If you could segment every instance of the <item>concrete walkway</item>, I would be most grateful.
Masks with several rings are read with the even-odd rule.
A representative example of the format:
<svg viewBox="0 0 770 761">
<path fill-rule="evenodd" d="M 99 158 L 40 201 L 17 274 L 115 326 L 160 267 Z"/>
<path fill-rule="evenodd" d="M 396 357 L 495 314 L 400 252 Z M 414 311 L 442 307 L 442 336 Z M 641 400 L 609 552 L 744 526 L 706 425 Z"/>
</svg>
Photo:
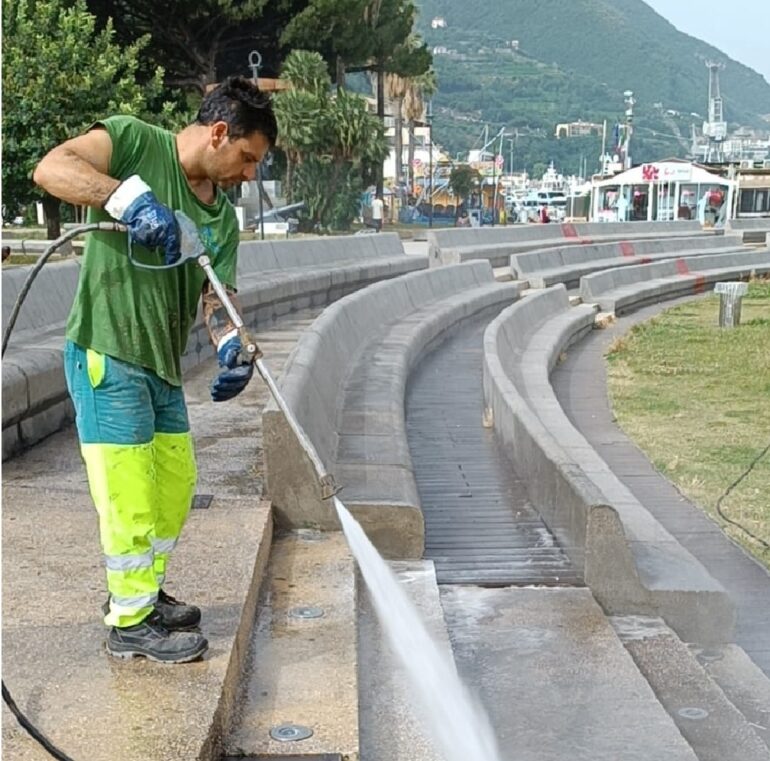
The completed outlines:
<svg viewBox="0 0 770 761">
<path fill-rule="evenodd" d="M 627 332 L 632 326 L 677 303 L 688 301 L 691 297 L 643 309 L 621 318 L 604 330 L 596 331 L 568 351 L 566 360 L 554 370 L 552 380 L 557 396 L 570 419 L 616 474 L 645 506 L 682 545 L 691 552 L 726 589 L 735 603 L 738 614 L 736 641 L 765 673 L 770 676 L 770 573 L 724 533 L 721 528 L 698 507 L 689 501 L 651 464 L 647 458 L 614 422 L 607 395 L 604 353 L 615 338 Z"/>
</svg>

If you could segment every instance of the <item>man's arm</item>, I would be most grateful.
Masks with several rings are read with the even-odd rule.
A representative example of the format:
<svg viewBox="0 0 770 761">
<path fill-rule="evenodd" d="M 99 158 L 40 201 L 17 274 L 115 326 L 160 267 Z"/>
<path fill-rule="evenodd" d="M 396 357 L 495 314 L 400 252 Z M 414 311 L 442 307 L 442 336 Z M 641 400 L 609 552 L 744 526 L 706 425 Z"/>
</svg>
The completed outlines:
<svg viewBox="0 0 770 761">
<path fill-rule="evenodd" d="M 206 282 L 203 289 L 203 316 L 212 342 L 216 348 L 219 365 L 222 369 L 212 383 L 210 390 L 213 402 L 227 401 L 242 392 L 253 376 L 254 362 L 262 353 L 253 357 L 243 356 L 240 337 L 225 308 L 210 283 Z M 241 309 L 235 300 L 233 290 L 226 288 L 228 296 L 239 313 Z"/>
<path fill-rule="evenodd" d="M 211 342 L 217 350 L 223 338 L 235 335 L 236 329 L 229 316 L 224 306 L 208 280 L 204 284 L 202 294 L 203 319 L 208 331 Z M 226 291 L 235 308 L 240 312 L 240 308 L 233 290 L 226 287 Z"/>
<path fill-rule="evenodd" d="M 172 211 L 158 201 L 151 189 L 138 175 L 132 175 L 122 182 L 108 175 L 112 152 L 112 139 L 104 128 L 95 128 L 52 149 L 38 164 L 33 174 L 33 180 L 50 194 L 68 203 L 101 208 L 127 227 L 130 238 L 134 243 L 150 248 L 161 247 L 164 251 L 164 263 L 169 266 L 180 258 L 178 225 Z"/>
<path fill-rule="evenodd" d="M 68 203 L 97 207 L 102 207 L 121 182 L 109 176 L 108 172 L 112 153 L 112 142 L 107 130 L 97 128 L 67 141 L 52 149 L 39 163 L 33 173 L 33 181 L 52 195 Z"/>
</svg>

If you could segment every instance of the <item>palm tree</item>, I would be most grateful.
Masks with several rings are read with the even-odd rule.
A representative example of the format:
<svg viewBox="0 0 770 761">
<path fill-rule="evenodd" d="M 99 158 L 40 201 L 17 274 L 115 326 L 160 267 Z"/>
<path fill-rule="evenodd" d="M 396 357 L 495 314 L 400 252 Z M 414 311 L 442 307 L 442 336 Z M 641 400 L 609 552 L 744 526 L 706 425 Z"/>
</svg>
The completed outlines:
<svg viewBox="0 0 770 761">
<path fill-rule="evenodd" d="M 403 124 L 403 113 L 404 99 L 410 87 L 410 80 L 393 73 L 385 73 L 385 93 L 392 106 L 392 111 L 395 122 L 394 126 L 395 170 L 395 177 L 397 185 L 403 180 L 403 138 L 402 134 Z"/>
<path fill-rule="evenodd" d="M 425 99 L 431 97 L 437 90 L 437 79 L 435 70 L 431 68 L 422 75 L 407 79 L 408 87 L 403 99 L 403 109 L 408 125 L 408 180 L 410 192 L 414 186 L 414 155 L 415 147 L 414 132 L 416 123 L 425 121 L 424 115 L 425 109 Z"/>
</svg>

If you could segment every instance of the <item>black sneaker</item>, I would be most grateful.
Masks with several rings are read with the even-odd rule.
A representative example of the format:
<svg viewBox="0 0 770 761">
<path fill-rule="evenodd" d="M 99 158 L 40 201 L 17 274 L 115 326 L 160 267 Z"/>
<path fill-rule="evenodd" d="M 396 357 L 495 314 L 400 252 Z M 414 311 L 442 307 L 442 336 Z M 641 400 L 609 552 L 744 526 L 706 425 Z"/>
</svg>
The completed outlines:
<svg viewBox="0 0 770 761">
<path fill-rule="evenodd" d="M 160 614 L 154 610 L 147 618 L 138 624 L 128 627 L 112 627 L 107 637 L 106 648 L 109 654 L 115 657 L 129 659 L 136 657 L 144 657 L 153 661 L 165 663 L 185 663 L 199 659 L 208 650 L 208 642 L 201 634 L 192 632 L 170 632 L 162 625 Z"/>
<path fill-rule="evenodd" d="M 189 631 L 197 628 L 201 619 L 201 611 L 197 606 L 189 605 L 177 600 L 160 589 L 157 600 L 154 605 L 156 611 L 160 614 L 162 626 L 170 631 Z M 102 610 L 105 616 L 109 613 L 110 597 L 103 605 Z"/>
</svg>

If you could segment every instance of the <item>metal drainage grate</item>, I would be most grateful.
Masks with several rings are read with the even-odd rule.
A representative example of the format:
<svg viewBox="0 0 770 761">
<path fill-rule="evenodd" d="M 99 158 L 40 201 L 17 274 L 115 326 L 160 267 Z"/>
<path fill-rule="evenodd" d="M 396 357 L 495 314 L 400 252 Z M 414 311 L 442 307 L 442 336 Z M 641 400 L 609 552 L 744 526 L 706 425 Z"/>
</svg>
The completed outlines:
<svg viewBox="0 0 770 761">
<path fill-rule="evenodd" d="M 196 494 L 193 499 L 192 504 L 192 509 L 208 509 L 210 506 L 214 495 L 210 494 Z"/>
</svg>

